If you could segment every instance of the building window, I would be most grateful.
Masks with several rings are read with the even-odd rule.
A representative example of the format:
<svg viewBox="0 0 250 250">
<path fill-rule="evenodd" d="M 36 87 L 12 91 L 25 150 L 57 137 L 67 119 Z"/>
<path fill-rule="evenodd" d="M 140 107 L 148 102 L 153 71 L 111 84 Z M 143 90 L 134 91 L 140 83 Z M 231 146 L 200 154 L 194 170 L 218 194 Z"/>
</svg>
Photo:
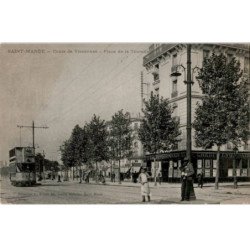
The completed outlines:
<svg viewBox="0 0 250 250">
<path fill-rule="evenodd" d="M 172 92 L 177 92 L 177 80 L 174 80 L 172 83 Z"/>
<path fill-rule="evenodd" d="M 178 142 L 177 142 L 173 144 L 172 149 L 173 150 L 178 150 Z"/>
<path fill-rule="evenodd" d="M 250 56 L 249 58 L 245 57 L 244 60 L 244 73 L 248 73 L 249 72 L 250 62 Z"/>
<path fill-rule="evenodd" d="M 172 98 L 176 97 L 178 93 L 177 90 L 177 79 L 173 81 L 172 82 L 172 92 L 171 96 Z"/>
<path fill-rule="evenodd" d="M 175 103 L 174 102 L 172 106 L 173 110 L 173 115 L 172 113 L 173 117 L 176 117 L 178 115 L 177 112 L 178 108 L 177 110 L 178 105 Z"/>
<path fill-rule="evenodd" d="M 160 80 L 159 79 L 159 74 L 155 74 L 157 73 L 153 74 L 154 81 Z"/>
<path fill-rule="evenodd" d="M 249 150 L 249 146 L 248 143 L 244 143 L 244 147 L 243 145 L 244 150 Z"/>
<path fill-rule="evenodd" d="M 155 89 L 155 93 L 159 98 L 159 88 L 157 88 Z"/>
<path fill-rule="evenodd" d="M 153 75 L 154 81 L 160 80 L 159 79 L 159 64 L 156 64 L 154 67 L 154 69 L 152 73 Z"/>
<path fill-rule="evenodd" d="M 208 50 L 203 50 L 203 61 L 209 57 L 210 53 L 210 51 Z"/>
<path fill-rule="evenodd" d="M 177 54 L 174 54 L 172 58 L 172 66 L 176 66 L 177 64 Z"/>
</svg>

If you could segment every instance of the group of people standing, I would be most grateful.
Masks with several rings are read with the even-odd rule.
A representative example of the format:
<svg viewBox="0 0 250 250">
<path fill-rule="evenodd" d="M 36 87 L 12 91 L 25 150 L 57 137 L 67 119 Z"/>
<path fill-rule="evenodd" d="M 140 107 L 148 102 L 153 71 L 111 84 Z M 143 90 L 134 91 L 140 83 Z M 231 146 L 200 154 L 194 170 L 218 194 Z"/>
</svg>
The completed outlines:
<svg viewBox="0 0 250 250">
<path fill-rule="evenodd" d="M 192 163 L 186 158 L 184 158 L 183 164 L 180 168 L 181 172 L 181 201 L 188 201 L 191 199 L 196 199 L 195 196 L 193 187 L 193 183 L 195 172 Z M 142 202 L 146 201 L 150 202 L 150 198 L 151 194 L 150 192 L 149 181 L 148 181 L 150 177 L 148 173 L 146 168 L 142 168 L 138 178 L 139 182 L 141 185 L 141 190 Z M 198 187 L 202 188 L 203 186 L 203 174 L 202 172 L 198 174 Z M 162 177 L 161 172 L 157 177 L 159 181 L 160 184 Z"/>
</svg>

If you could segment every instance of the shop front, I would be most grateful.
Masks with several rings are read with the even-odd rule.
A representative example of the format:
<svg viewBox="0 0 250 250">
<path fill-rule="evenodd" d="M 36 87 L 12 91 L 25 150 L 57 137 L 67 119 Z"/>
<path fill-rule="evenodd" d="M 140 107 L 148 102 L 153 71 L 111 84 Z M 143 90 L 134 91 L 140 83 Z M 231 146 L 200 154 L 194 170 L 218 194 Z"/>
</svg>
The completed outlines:
<svg viewBox="0 0 250 250">
<path fill-rule="evenodd" d="M 238 181 L 250 181 L 250 152 L 242 151 L 243 152 L 223 151 L 220 154 L 220 181 L 233 181 L 233 166 L 235 161 L 235 171 Z M 175 152 L 163 153 L 156 155 L 156 160 L 161 166 L 162 176 L 162 180 L 166 182 L 173 182 L 180 181 L 181 173 L 180 168 L 186 155 L 186 151 L 173 151 Z M 216 156 L 216 151 L 192 151 L 192 161 L 194 168 L 195 172 L 195 176 L 202 172 L 204 177 L 204 181 L 209 181 L 214 182 L 216 174 L 217 163 Z M 152 169 L 154 155 L 146 155 L 147 165 L 149 169 Z"/>
</svg>

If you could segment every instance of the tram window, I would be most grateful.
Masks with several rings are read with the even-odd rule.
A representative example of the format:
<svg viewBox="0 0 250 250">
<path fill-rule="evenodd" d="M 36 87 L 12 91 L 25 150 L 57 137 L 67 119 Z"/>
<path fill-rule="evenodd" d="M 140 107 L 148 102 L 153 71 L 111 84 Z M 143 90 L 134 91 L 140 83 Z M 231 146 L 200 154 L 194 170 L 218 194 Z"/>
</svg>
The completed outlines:
<svg viewBox="0 0 250 250">
<path fill-rule="evenodd" d="M 9 152 L 9 156 L 10 158 L 14 156 L 15 156 L 15 147 L 13 150 L 12 148 Z"/>
</svg>

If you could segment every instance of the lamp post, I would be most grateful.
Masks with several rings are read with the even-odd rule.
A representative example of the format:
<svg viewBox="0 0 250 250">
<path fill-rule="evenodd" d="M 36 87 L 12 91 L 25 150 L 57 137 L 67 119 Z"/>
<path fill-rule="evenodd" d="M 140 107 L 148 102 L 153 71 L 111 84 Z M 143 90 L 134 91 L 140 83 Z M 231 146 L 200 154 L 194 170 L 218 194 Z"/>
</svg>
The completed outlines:
<svg viewBox="0 0 250 250">
<path fill-rule="evenodd" d="M 187 88 L 187 128 L 186 126 L 187 134 L 187 140 L 186 155 L 189 161 L 191 162 L 191 153 L 192 147 L 191 132 L 191 86 L 193 83 L 191 79 L 191 44 L 188 44 L 187 47 L 187 82 L 186 80 Z"/>
<path fill-rule="evenodd" d="M 191 88 L 193 83 L 192 79 L 191 70 L 192 72 L 191 65 L 191 44 L 187 44 L 187 68 L 186 68 L 182 65 L 176 65 L 175 69 L 177 70 L 170 75 L 176 77 L 177 77 L 181 75 L 181 73 L 177 71 L 179 67 L 182 67 L 184 70 L 184 75 L 185 79 L 184 82 L 187 86 L 187 124 L 186 129 L 187 133 L 186 146 L 186 156 L 191 163 L 192 140 L 191 137 L 192 136 L 191 117 Z M 197 67 L 196 67 L 192 70 L 194 71 Z M 185 70 L 187 69 L 187 74 L 186 74 Z"/>
<path fill-rule="evenodd" d="M 174 68 L 177 70 L 170 75 L 173 76 L 177 77 L 181 75 L 181 73 L 177 71 L 179 67 L 182 67 L 184 70 L 184 78 L 185 78 L 184 82 L 187 86 L 187 124 L 186 129 L 187 133 L 186 144 L 186 157 L 191 164 L 192 162 L 192 136 L 191 116 L 191 88 L 193 83 L 192 79 L 191 70 L 192 72 L 191 65 L 191 44 L 187 44 L 187 68 L 186 68 L 182 65 L 178 65 Z M 195 195 L 193 187 L 193 185 L 192 184 L 190 198 L 195 199 Z M 197 67 L 196 67 L 192 70 L 194 71 Z M 185 70 L 187 69 L 187 75 L 185 71 Z"/>
</svg>

